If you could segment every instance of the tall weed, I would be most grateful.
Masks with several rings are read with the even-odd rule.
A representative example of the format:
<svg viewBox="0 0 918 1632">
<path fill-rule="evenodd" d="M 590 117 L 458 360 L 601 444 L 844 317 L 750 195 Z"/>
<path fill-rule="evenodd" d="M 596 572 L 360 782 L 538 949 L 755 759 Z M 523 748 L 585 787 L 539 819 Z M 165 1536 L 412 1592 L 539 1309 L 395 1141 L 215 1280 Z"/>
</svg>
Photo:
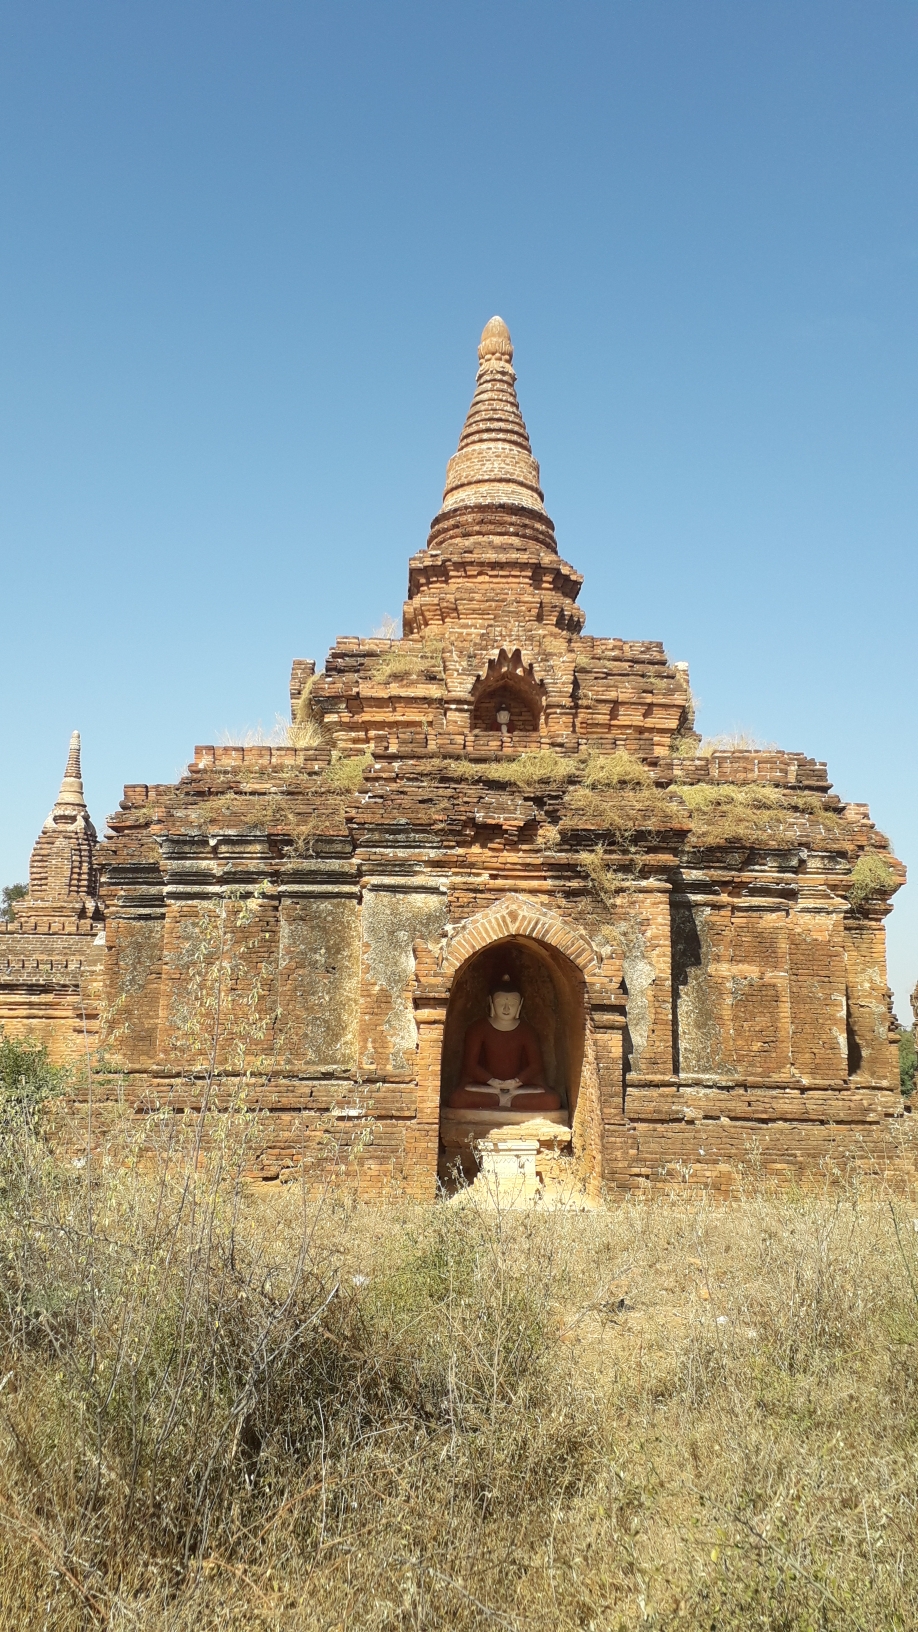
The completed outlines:
<svg viewBox="0 0 918 1632">
<path fill-rule="evenodd" d="M 918 1579 L 912 1536 L 918 1511 L 918 1416 L 912 1383 L 918 1348 L 918 1276 L 910 1205 L 851 1183 L 806 1196 L 749 1191 L 724 1207 L 680 1192 L 585 1213 L 500 1212 L 472 1201 L 370 1208 L 337 1191 L 246 1186 L 241 1179 L 257 1120 L 226 1117 L 222 1135 L 205 1144 L 199 1122 L 162 1118 L 155 1161 L 122 1145 L 82 1166 L 56 1160 L 30 1123 L 8 1121 L 0 1139 L 0 1628 L 142 1627 L 154 1632 L 244 1628 L 532 1628 L 539 1632 L 586 1628 L 907 1628 L 914 1624 Z"/>
</svg>

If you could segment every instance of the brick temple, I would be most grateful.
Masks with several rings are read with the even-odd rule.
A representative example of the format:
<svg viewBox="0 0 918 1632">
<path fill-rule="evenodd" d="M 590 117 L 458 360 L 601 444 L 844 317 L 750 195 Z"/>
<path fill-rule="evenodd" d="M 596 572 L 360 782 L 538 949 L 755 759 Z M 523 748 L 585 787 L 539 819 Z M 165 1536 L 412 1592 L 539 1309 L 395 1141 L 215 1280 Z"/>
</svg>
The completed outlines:
<svg viewBox="0 0 918 1632">
<path fill-rule="evenodd" d="M 745 748 L 705 751 L 695 730 L 687 664 L 671 662 L 660 643 L 585 635 L 580 574 L 560 557 L 517 397 L 509 331 L 497 317 L 483 330 L 475 392 L 426 545 L 410 558 L 402 639 L 339 638 L 320 673 L 304 659 L 292 663 L 290 747 L 200 747 L 177 785 L 130 785 L 100 842 L 83 801 L 78 736 L 73 739 L 61 791 L 32 853 L 29 893 L 0 939 L 0 1024 L 45 1040 L 56 1058 L 93 1062 L 94 1095 L 137 1116 L 238 1106 L 259 1112 L 257 1173 L 281 1178 L 326 1149 L 350 1150 L 364 1191 L 430 1197 L 446 1161 L 477 1134 L 448 1111 L 467 1024 L 483 1015 L 495 969 L 511 968 L 563 1109 L 554 1120 L 553 1157 L 609 1191 L 690 1180 L 728 1189 L 743 1164 L 798 1179 L 827 1162 L 884 1168 L 896 1150 L 902 1107 L 885 961 L 885 916 L 905 873 L 862 805 L 841 803 L 820 764 L 800 753 Z"/>
</svg>

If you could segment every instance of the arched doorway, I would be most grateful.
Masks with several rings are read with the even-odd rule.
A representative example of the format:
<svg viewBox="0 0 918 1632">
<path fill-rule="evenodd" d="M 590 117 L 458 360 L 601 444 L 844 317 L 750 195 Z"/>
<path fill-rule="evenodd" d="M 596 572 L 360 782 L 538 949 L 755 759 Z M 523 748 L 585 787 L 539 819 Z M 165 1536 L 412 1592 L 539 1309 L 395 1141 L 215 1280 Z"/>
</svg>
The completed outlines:
<svg viewBox="0 0 918 1632">
<path fill-rule="evenodd" d="M 445 1018 L 441 1064 L 441 1107 L 445 1106 L 453 1089 L 458 1088 L 464 1037 L 469 1024 L 487 1014 L 489 993 L 493 980 L 510 971 L 523 996 L 522 1015 L 537 1032 L 542 1052 L 547 1086 L 558 1091 L 569 1122 L 576 1111 L 584 1062 L 587 1009 L 584 977 L 575 964 L 555 947 L 526 936 L 512 936 L 496 941 L 470 956 L 453 977 Z"/>
<path fill-rule="evenodd" d="M 562 1119 L 571 1126 L 573 1158 L 596 1193 L 603 1182 L 615 1184 L 626 1159 L 622 1074 L 622 1038 L 625 1016 L 620 955 L 608 948 L 597 949 L 576 923 L 554 911 L 545 901 L 509 893 L 451 928 L 445 941 L 435 947 L 421 941 L 414 943 L 416 982 L 413 1000 L 418 1036 L 418 1112 L 413 1136 L 417 1162 L 425 1161 L 432 1195 L 442 1152 L 441 1122 L 455 1113 L 442 1111 L 443 1101 L 458 1080 L 465 1029 L 469 1022 L 487 1012 L 488 955 L 505 955 L 510 948 L 520 960 L 519 979 L 524 988 L 524 1015 L 538 1029 L 546 1060 L 550 1086 L 558 1088 L 566 1104 Z"/>
</svg>

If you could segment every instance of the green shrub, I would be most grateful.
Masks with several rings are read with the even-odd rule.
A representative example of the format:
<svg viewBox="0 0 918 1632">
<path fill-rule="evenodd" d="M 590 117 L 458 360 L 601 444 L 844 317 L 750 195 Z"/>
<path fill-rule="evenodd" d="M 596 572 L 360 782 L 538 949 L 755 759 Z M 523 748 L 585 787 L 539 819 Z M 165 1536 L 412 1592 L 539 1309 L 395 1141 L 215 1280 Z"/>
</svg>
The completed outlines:
<svg viewBox="0 0 918 1632">
<path fill-rule="evenodd" d="M 66 1067 L 57 1067 L 51 1064 L 46 1047 L 34 1039 L 13 1039 L 0 1028 L 0 1119 L 5 1120 L 19 1112 L 30 1116 L 46 1099 L 65 1093 L 71 1073 Z"/>
<path fill-rule="evenodd" d="M 860 857 L 853 868 L 847 887 L 848 899 L 856 912 L 872 901 L 887 897 L 896 882 L 896 875 L 886 859 L 875 851 L 868 851 Z"/>
<path fill-rule="evenodd" d="M 2 887 L 2 898 L 0 898 L 0 920 L 10 923 L 14 921 L 14 904 L 28 895 L 28 885 L 24 883 L 19 883 Z"/>
</svg>

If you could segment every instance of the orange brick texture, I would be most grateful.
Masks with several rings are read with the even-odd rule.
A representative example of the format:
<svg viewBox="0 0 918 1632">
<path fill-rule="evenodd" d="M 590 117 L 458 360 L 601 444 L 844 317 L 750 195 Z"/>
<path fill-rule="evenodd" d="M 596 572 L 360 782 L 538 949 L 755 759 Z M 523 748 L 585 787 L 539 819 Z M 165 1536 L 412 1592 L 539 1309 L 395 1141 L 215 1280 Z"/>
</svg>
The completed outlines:
<svg viewBox="0 0 918 1632">
<path fill-rule="evenodd" d="M 0 1024 L 44 1037 L 60 1059 L 99 1049 L 95 1094 L 141 1118 L 156 1110 L 256 1110 L 260 1145 L 251 1170 L 267 1180 L 331 1158 L 368 1196 L 435 1194 L 442 1096 L 455 1082 L 463 1030 L 497 968 L 512 968 L 572 1124 L 574 1159 L 597 1193 L 688 1183 L 729 1191 L 743 1169 L 793 1180 L 848 1166 L 884 1173 L 903 1163 L 903 1117 L 885 969 L 885 917 L 904 872 L 863 807 L 834 797 L 823 766 L 799 753 L 746 749 L 701 753 L 685 664 L 670 662 L 661 644 L 586 636 L 578 573 L 560 558 L 517 398 L 507 326 L 493 318 L 482 335 L 475 394 L 426 548 L 411 557 L 401 640 L 338 639 L 319 675 L 311 661 L 293 662 L 290 703 L 301 747 L 201 748 L 176 786 L 130 785 L 100 844 L 82 802 L 78 749 L 34 854 L 29 896 L 0 940 Z M 865 853 L 883 857 L 888 889 L 849 900 L 852 870 Z"/>
</svg>

